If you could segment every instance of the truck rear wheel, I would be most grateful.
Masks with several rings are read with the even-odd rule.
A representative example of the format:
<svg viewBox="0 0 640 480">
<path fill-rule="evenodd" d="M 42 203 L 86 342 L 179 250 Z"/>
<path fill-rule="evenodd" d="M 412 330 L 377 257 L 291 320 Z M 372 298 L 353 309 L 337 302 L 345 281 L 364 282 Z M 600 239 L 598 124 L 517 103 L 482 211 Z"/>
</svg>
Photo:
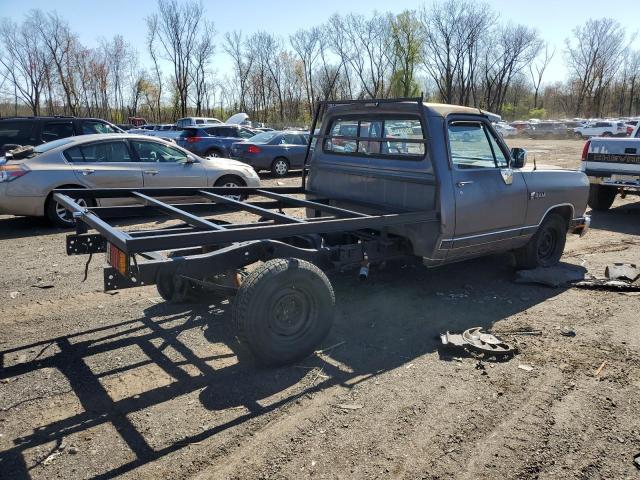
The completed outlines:
<svg viewBox="0 0 640 480">
<path fill-rule="evenodd" d="M 563 253 L 566 241 L 566 236 L 568 227 L 567 222 L 562 216 L 552 213 L 545 218 L 538 228 L 536 232 L 526 245 L 514 251 L 517 268 L 522 268 L 531 269 L 541 267 L 550 267 L 558 264 Z"/>
<path fill-rule="evenodd" d="M 615 188 L 596 184 L 591 184 L 589 189 L 588 204 L 593 210 L 600 211 L 608 210 L 613 203 L 617 192 Z"/>
<path fill-rule="evenodd" d="M 233 317 L 239 340 L 247 345 L 249 349 L 260 363 L 267 365 L 279 365 L 289 363 L 311 354 L 328 333 L 332 325 L 335 302 L 335 295 L 330 282 L 326 276 L 318 267 L 304 260 L 291 258 L 269 260 L 249 274 L 239 289 L 234 302 Z"/>
</svg>

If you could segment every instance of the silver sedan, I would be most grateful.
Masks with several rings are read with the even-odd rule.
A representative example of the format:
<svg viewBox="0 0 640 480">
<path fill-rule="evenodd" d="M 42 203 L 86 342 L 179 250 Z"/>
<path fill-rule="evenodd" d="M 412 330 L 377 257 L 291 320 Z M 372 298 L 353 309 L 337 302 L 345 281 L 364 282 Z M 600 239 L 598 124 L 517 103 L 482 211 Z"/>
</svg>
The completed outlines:
<svg viewBox="0 0 640 480">
<path fill-rule="evenodd" d="M 153 137 L 128 134 L 99 134 L 73 137 L 58 140 L 16 153 L 14 157 L 0 157 L 0 214 L 24 216 L 46 216 L 53 224 L 66 227 L 73 225 L 73 220 L 65 209 L 58 205 L 52 198 L 52 191 L 57 188 L 103 188 L 243 186 L 260 187 L 260 179 L 252 168 L 244 163 L 228 159 L 217 158 L 203 159 L 175 145 Z M 131 199 L 101 199 L 97 206 L 131 204 Z M 90 200 L 78 199 L 81 204 L 91 207 Z"/>
</svg>

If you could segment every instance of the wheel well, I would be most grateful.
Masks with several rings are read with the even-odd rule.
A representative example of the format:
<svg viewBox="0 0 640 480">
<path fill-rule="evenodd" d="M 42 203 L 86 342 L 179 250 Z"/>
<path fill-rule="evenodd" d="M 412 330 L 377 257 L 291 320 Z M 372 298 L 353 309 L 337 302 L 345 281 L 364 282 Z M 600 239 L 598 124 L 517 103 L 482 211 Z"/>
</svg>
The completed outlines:
<svg viewBox="0 0 640 480">
<path fill-rule="evenodd" d="M 87 188 L 81 185 L 75 184 L 65 184 L 56 187 L 49 192 L 45 201 L 45 209 L 51 200 L 53 195 L 53 190 L 58 189 L 82 189 Z"/>
<path fill-rule="evenodd" d="M 205 155 L 213 152 L 222 153 L 223 153 L 222 149 L 218 147 L 210 147 L 206 152 L 206 154 Z"/>
<path fill-rule="evenodd" d="M 214 184 L 214 186 L 219 184 L 220 183 L 224 183 L 225 180 L 230 179 L 228 180 L 233 180 L 237 182 L 241 185 L 246 186 L 246 184 L 245 180 L 241 177 L 237 175 L 231 174 L 226 174 L 218 178 Z"/>
<path fill-rule="evenodd" d="M 557 206 L 550 209 L 545 216 L 545 218 L 552 214 L 557 214 L 561 216 L 565 221 L 568 228 L 573 216 L 573 207 L 569 205 L 560 205 L 562 206 Z"/>
<path fill-rule="evenodd" d="M 290 163 L 287 157 L 281 156 L 276 156 L 272 162 L 272 164 L 276 161 L 280 159 L 285 160 L 290 166 Z"/>
</svg>

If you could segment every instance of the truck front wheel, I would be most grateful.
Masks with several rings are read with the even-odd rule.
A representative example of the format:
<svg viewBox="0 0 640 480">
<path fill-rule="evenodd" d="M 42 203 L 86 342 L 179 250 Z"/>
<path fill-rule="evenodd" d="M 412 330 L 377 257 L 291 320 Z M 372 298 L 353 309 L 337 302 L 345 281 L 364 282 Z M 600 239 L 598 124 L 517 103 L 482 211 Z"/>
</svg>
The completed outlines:
<svg viewBox="0 0 640 480">
<path fill-rule="evenodd" d="M 234 301 L 233 316 L 239 340 L 246 345 L 260 363 L 267 365 L 282 365 L 305 357 L 312 353 L 326 336 L 331 328 L 335 303 L 335 295 L 330 282 L 326 276 L 318 267 L 304 260 L 292 258 L 269 260 L 249 274 L 240 287 Z"/>
<path fill-rule="evenodd" d="M 558 264 L 563 253 L 566 241 L 566 236 L 568 227 L 567 222 L 562 216 L 552 213 L 545 218 L 538 228 L 536 232 L 526 245 L 514 251 L 517 267 L 531 269 L 539 267 L 550 267 Z"/>
<path fill-rule="evenodd" d="M 613 203 L 617 192 L 615 188 L 596 184 L 591 184 L 589 189 L 588 204 L 593 210 L 600 211 L 604 211 L 609 209 Z"/>
</svg>

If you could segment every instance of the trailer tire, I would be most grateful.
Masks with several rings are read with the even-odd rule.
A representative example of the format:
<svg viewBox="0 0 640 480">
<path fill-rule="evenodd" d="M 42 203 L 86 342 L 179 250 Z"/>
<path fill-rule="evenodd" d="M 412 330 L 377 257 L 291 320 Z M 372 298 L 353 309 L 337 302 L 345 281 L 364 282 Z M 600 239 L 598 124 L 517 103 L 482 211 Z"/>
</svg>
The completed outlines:
<svg viewBox="0 0 640 480">
<path fill-rule="evenodd" d="M 159 275 L 156 281 L 156 287 L 159 294 L 164 300 L 170 303 L 187 303 L 193 299 L 192 287 L 189 282 L 183 279 L 179 275 L 169 274 Z"/>
<path fill-rule="evenodd" d="M 594 184 L 590 185 L 588 200 L 587 202 L 590 208 L 597 211 L 604 211 L 609 209 L 614 202 L 617 192 L 616 188 Z"/>
<path fill-rule="evenodd" d="M 286 364 L 307 356 L 312 353 L 327 335 L 332 325 L 335 302 L 335 295 L 330 281 L 318 267 L 304 260 L 291 258 L 269 260 L 248 275 L 239 289 L 233 305 L 233 319 L 237 332 L 238 339 L 247 346 L 259 363 L 270 366 Z"/>
<path fill-rule="evenodd" d="M 555 213 L 550 213 L 542 222 L 535 233 L 526 245 L 514 251 L 517 268 L 532 269 L 540 267 L 550 267 L 558 264 L 563 253 L 566 241 L 566 236 L 568 227 L 566 219 L 560 215 Z"/>
</svg>

